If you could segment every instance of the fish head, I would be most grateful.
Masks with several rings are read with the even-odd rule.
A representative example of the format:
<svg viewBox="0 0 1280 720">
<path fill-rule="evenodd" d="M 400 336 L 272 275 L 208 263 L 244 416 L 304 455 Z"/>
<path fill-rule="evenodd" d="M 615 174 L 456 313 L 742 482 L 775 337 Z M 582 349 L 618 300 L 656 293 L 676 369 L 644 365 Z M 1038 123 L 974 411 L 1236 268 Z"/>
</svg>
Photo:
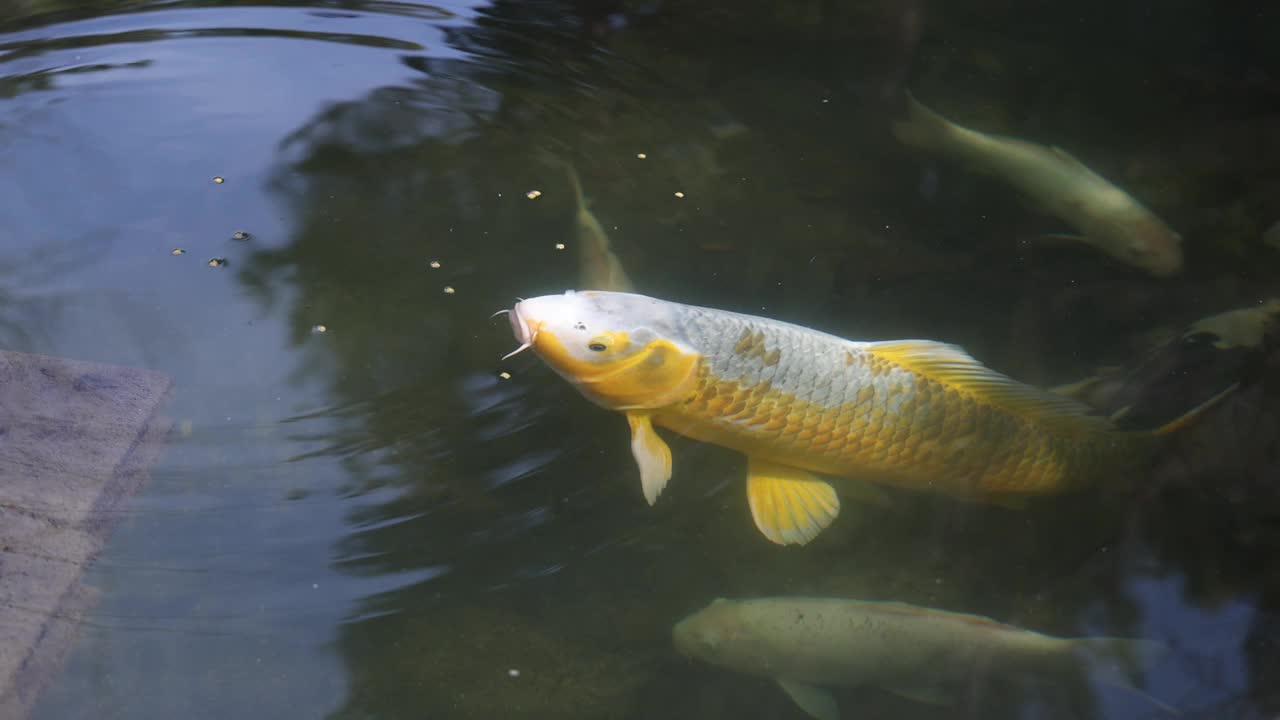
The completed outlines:
<svg viewBox="0 0 1280 720">
<path fill-rule="evenodd" d="M 521 345 L 531 347 L 544 362 L 592 401 L 611 410 L 656 409 L 672 404 L 688 393 L 694 384 L 701 355 L 684 339 L 675 304 L 636 294 L 600 291 L 569 291 L 561 295 L 542 296 L 519 301 L 508 315 L 515 335 Z"/>
<path fill-rule="evenodd" d="M 1182 236 L 1149 211 L 1141 210 L 1135 217 L 1123 218 L 1107 227 L 1103 233 L 1110 237 L 1102 238 L 1104 247 L 1108 252 L 1122 262 L 1140 268 L 1156 277 L 1168 277 L 1180 273 L 1183 263 Z"/>
<path fill-rule="evenodd" d="M 749 614 L 743 612 L 746 603 L 717 597 L 713 602 L 676 623 L 672 630 L 673 645 L 679 654 L 717 666 L 742 672 L 759 674 L 766 673 L 770 664 L 766 648 L 761 645 L 752 630 Z"/>
</svg>

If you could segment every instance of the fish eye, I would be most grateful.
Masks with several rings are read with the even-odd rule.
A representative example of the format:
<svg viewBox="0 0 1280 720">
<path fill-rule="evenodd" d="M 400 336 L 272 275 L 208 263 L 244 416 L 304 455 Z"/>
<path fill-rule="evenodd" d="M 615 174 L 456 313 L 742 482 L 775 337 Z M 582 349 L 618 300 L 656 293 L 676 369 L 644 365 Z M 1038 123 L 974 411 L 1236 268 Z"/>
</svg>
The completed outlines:
<svg viewBox="0 0 1280 720">
<path fill-rule="evenodd" d="M 629 346 L 630 341 L 626 333 L 604 331 L 590 338 L 586 344 L 587 349 L 595 353 L 603 353 L 609 356 L 625 350 Z"/>
</svg>

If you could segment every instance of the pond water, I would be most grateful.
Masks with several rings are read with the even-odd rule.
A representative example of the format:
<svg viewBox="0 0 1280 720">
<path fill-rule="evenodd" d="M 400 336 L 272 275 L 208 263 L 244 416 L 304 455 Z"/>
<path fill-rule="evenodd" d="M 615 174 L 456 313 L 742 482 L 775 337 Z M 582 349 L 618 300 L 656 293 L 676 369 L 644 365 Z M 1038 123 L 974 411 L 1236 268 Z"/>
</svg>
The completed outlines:
<svg viewBox="0 0 1280 720">
<path fill-rule="evenodd" d="M 85 579 L 101 591 L 64 666 L 32 710 L 37 720 L 189 718 L 807 718 L 773 682 L 680 657 L 672 646 L 671 625 L 719 596 L 835 595 L 976 613 L 1050 634 L 1147 637 L 1175 651 L 1142 667 L 1140 693 L 1079 672 L 1035 692 L 1007 693 L 976 672 L 970 694 L 949 707 L 916 702 L 873 688 L 837 688 L 843 718 L 1152 718 L 1261 716 L 1278 708 L 1274 503 L 1243 502 L 1211 482 L 1176 496 L 1104 503 L 1095 491 L 1037 499 L 1022 510 L 898 492 L 887 507 L 848 502 L 837 523 L 804 548 L 772 545 L 752 526 L 738 453 L 672 436 L 676 475 L 655 506 L 645 503 L 622 416 L 591 404 L 529 352 L 501 360 L 516 344 L 507 320 L 490 314 L 523 298 L 579 287 L 574 196 L 560 160 L 575 166 L 594 211 L 638 291 L 665 299 L 776 318 L 856 339 L 930 338 L 958 344 L 990 366 L 1037 386 L 1064 383 L 1140 358 L 1143 337 L 1279 293 L 1280 257 L 1261 237 L 1280 216 L 1280 12 L 1249 3 L 1037 3 L 874 0 L 841 2 L 281 2 L 27 3 L 0 14 L 0 341 L 4 349 L 160 370 L 174 380 L 172 437 Z M 997 179 L 903 146 L 889 130 L 903 112 L 903 89 L 958 122 L 1061 147 L 1126 189 L 1182 234 L 1185 263 L 1176 277 L 1156 277 L 1080 244 L 1040 240 L 1065 229 Z"/>
</svg>

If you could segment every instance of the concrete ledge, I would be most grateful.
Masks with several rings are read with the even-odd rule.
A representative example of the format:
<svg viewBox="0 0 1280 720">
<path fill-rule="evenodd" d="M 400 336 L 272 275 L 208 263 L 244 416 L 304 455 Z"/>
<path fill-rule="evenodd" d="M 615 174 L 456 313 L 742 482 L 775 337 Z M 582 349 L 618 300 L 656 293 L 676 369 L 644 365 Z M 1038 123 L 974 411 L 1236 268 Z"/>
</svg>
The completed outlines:
<svg viewBox="0 0 1280 720">
<path fill-rule="evenodd" d="M 157 415 L 170 394 L 172 383 L 167 376 L 151 371 L 12 352 L 0 352 L 0 718 L 26 718 L 40 693 L 55 676 L 74 643 L 81 619 L 94 602 L 95 592 L 81 583 L 81 575 L 97 556 L 122 513 L 125 501 L 143 485 L 163 446 L 172 422 Z"/>
</svg>

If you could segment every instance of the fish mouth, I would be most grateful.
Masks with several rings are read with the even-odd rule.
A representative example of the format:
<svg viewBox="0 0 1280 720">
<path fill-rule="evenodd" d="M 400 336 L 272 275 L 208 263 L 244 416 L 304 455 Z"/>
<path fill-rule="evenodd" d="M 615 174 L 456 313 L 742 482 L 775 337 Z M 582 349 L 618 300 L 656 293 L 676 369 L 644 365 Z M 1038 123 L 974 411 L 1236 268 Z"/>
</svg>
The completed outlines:
<svg viewBox="0 0 1280 720">
<path fill-rule="evenodd" d="M 513 333 L 520 344 L 518 348 L 501 358 L 505 360 L 524 351 L 535 347 L 538 337 L 539 328 L 543 325 L 540 321 L 536 323 L 526 318 L 521 311 L 521 307 L 527 301 L 519 301 L 508 313 L 509 320 Z"/>
<path fill-rule="evenodd" d="M 532 332 L 529 324 L 521 313 L 521 308 L 522 302 L 517 302 L 508 315 L 508 317 L 513 333 L 520 344 L 525 345 L 531 343 Z"/>
</svg>

